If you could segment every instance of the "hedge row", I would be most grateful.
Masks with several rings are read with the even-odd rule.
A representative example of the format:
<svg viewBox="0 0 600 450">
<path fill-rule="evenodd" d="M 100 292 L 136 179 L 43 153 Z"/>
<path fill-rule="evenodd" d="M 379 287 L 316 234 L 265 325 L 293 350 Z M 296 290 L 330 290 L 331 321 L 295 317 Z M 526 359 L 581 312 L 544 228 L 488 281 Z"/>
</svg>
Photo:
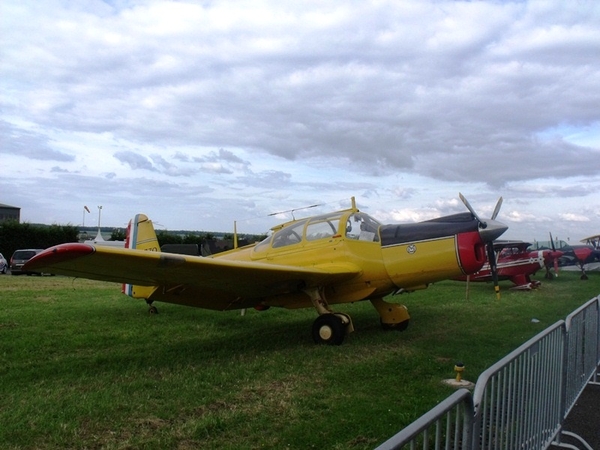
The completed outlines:
<svg viewBox="0 0 600 450">
<path fill-rule="evenodd" d="M 16 221 L 5 221 L 0 223 L 0 251 L 8 260 L 16 250 L 29 248 L 44 249 L 59 244 L 71 242 L 78 242 L 79 236 L 79 229 L 71 225 L 34 225 L 27 223 L 20 223 Z M 210 247 L 209 252 L 213 254 L 233 247 L 232 243 L 228 246 L 223 245 L 225 241 L 232 241 L 234 236 L 226 235 L 224 240 L 219 241 L 215 240 L 212 233 L 187 233 L 183 235 L 161 230 L 157 231 L 157 238 L 161 247 L 166 244 L 196 244 L 200 247 L 204 245 Z M 239 239 L 239 246 L 245 245 L 250 242 L 261 241 L 266 236 L 243 235 Z M 109 240 L 125 240 L 125 231 L 121 229 L 114 229 Z M 216 244 L 221 241 L 221 245 Z"/>
<path fill-rule="evenodd" d="M 0 223 L 0 252 L 8 259 L 11 257 L 15 250 L 32 248 L 41 249 L 47 248 L 61 243 L 74 242 L 78 242 L 78 230 L 75 226 L 67 225 L 52 225 L 48 226 L 36 225 L 32 225 L 28 223 L 20 223 L 16 221 L 4 221 Z"/>
</svg>

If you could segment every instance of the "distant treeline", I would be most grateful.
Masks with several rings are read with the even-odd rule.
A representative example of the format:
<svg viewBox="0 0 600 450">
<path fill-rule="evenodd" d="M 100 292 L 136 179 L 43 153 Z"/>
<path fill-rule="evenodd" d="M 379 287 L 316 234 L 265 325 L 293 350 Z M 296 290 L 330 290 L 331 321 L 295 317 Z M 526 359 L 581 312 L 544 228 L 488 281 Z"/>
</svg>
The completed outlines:
<svg viewBox="0 0 600 450">
<path fill-rule="evenodd" d="M 16 249 L 44 249 L 62 243 L 73 242 L 77 242 L 79 231 L 77 227 L 69 225 L 34 225 L 27 223 L 20 223 L 16 221 L 4 221 L 0 223 L 0 251 L 8 260 Z"/>
<path fill-rule="evenodd" d="M 42 249 L 63 243 L 80 241 L 80 228 L 72 225 L 49 225 L 22 223 L 15 221 L 0 222 L 0 252 L 8 259 L 17 249 L 34 248 Z M 209 245 L 211 249 L 210 254 L 232 248 L 233 234 L 227 234 L 206 232 L 196 233 L 190 232 L 157 230 L 157 238 L 161 247 L 166 244 L 196 244 L 200 247 Z M 238 245 L 240 246 L 262 240 L 267 235 L 259 235 L 239 234 L 238 239 Z M 125 229 L 120 228 L 110 229 L 102 228 L 103 231 L 111 231 L 110 241 L 122 241 L 126 239 Z M 223 239 L 215 239 L 218 234 Z M 90 230 L 97 230 L 97 228 L 90 228 Z"/>
<path fill-rule="evenodd" d="M 170 246 L 170 250 L 164 250 L 177 253 L 181 252 L 189 254 L 196 254 L 206 256 L 233 249 L 235 247 L 233 234 L 223 234 L 222 238 L 216 239 L 212 233 L 202 233 L 198 234 L 190 233 L 183 235 L 162 230 L 157 232 L 157 238 L 162 249 L 164 245 Z M 266 235 L 261 236 L 243 234 L 245 235 L 238 235 L 237 242 L 238 248 L 264 239 Z M 189 250 L 175 250 L 178 246 L 195 246 L 197 250 L 194 253 Z"/>
</svg>

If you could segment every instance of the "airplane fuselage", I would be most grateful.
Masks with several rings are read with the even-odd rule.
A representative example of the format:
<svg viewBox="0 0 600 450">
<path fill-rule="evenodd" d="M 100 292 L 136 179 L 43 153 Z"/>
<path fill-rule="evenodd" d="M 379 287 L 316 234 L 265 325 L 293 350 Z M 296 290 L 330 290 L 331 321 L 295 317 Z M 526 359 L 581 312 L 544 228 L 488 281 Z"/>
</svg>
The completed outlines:
<svg viewBox="0 0 600 450">
<path fill-rule="evenodd" d="M 381 225 L 365 214 L 352 210 L 339 213 L 296 221 L 277 230 L 264 241 L 252 246 L 214 255 L 212 258 L 327 269 L 336 266 L 351 266 L 358 273 L 353 279 L 324 287 L 324 295 L 330 304 L 351 302 L 372 298 L 379 298 L 395 292 L 411 291 L 424 288 L 430 283 L 477 271 L 485 263 L 485 252 L 484 243 L 478 231 L 478 223 L 469 213 L 459 214 L 424 223 L 401 225 Z M 260 303 L 267 306 L 304 307 L 310 305 L 310 298 L 296 286 L 282 286 L 281 292 L 267 298 L 261 299 Z M 322 235 L 310 234 L 313 227 L 321 231 Z M 359 231 L 353 229 L 353 225 L 364 229 Z"/>
</svg>

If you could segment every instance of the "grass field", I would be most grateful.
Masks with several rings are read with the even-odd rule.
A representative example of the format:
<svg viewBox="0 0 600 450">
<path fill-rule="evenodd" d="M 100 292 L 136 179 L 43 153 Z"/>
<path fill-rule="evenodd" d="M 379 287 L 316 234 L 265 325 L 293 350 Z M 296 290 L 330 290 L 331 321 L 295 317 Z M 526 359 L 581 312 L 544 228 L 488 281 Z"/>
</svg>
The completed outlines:
<svg viewBox="0 0 600 450">
<path fill-rule="evenodd" d="M 216 312 L 158 303 L 159 315 L 148 315 L 145 302 L 124 297 L 115 284 L 58 277 L 0 276 L 0 449 L 44 449 L 67 448 L 108 449 L 256 449 L 371 449 L 391 436 L 453 392 L 440 381 L 453 376 L 454 362 L 463 361 L 467 369 L 463 377 L 474 382 L 481 371 L 534 335 L 600 293 L 600 273 L 592 272 L 588 281 L 580 281 L 576 272 L 561 272 L 560 277 L 531 292 L 508 292 L 509 282 L 502 282 L 502 298 L 496 301 L 491 284 L 471 284 L 469 298 L 465 298 L 465 283 L 447 281 L 395 299 L 407 305 L 412 316 L 410 328 L 402 333 L 380 330 L 378 315 L 368 302 L 339 306 L 337 310 L 351 314 L 356 330 L 340 347 L 316 346 L 309 335 L 315 311 L 270 309 L 264 312 Z"/>
</svg>

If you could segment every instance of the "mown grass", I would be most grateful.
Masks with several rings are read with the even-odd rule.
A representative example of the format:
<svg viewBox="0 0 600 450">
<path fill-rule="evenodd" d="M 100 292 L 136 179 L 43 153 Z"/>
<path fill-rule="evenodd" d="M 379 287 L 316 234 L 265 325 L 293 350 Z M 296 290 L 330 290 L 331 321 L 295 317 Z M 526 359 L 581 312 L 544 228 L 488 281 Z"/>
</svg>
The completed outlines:
<svg viewBox="0 0 600 450">
<path fill-rule="evenodd" d="M 466 364 L 465 378 L 475 381 L 480 372 L 528 339 L 600 293 L 600 274 L 591 272 L 589 281 L 579 281 L 577 273 L 561 272 L 560 277 L 531 292 L 508 292 L 509 282 L 502 283 L 502 299 L 496 300 L 490 284 L 471 284 L 469 299 L 465 299 L 465 283 L 447 281 L 395 299 L 407 305 L 412 316 L 411 326 L 403 333 L 381 331 L 377 314 L 368 302 L 340 306 L 336 309 L 352 315 L 356 330 L 341 347 L 315 346 L 309 334 L 315 311 L 271 309 L 265 312 L 216 312 L 159 303 L 160 315 L 149 315 L 144 302 L 121 295 L 118 285 L 59 277 L 28 277 L 0 276 L 0 449 L 86 448 L 91 449 L 227 449 L 288 448 L 367 449 L 375 447 L 453 392 L 440 381 L 454 376 L 453 366 L 458 359 Z"/>
</svg>

